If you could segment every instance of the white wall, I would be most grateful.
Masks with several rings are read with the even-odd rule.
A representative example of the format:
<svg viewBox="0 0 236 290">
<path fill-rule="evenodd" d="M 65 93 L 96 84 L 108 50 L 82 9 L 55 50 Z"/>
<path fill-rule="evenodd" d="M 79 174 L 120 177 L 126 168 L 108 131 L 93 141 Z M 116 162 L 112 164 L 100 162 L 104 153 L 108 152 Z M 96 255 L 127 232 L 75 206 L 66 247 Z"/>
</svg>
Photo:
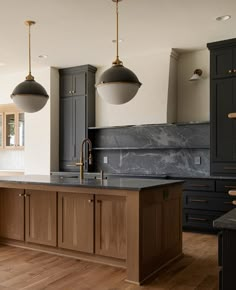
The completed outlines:
<svg viewBox="0 0 236 290">
<path fill-rule="evenodd" d="M 103 126 L 128 125 L 139 124 L 166 123 L 167 121 L 167 100 L 170 62 L 171 49 L 151 55 L 135 56 L 131 58 L 122 60 L 125 66 L 133 71 L 138 77 L 140 82 L 143 83 L 136 96 L 128 103 L 121 105 L 111 105 L 104 102 L 99 95 L 96 96 L 96 126 L 100 127 Z M 98 69 L 96 76 L 97 82 L 102 72 L 111 66 L 111 64 Z"/>
<path fill-rule="evenodd" d="M 167 105 L 167 123 L 173 123 L 177 121 L 177 79 L 178 59 L 178 54 L 173 50 L 171 54 L 170 60 L 169 73 L 168 93 L 167 98 L 168 96 Z"/>
<path fill-rule="evenodd" d="M 209 56 L 209 51 L 206 49 L 188 53 L 184 53 L 179 56 L 178 67 L 178 99 L 177 122 L 203 121 L 209 121 Z M 203 70 L 202 80 L 197 81 L 189 81 L 189 79 L 192 75 L 194 70 L 198 68 Z"/>
<path fill-rule="evenodd" d="M 33 73 L 35 80 L 44 86 L 49 95 L 49 99 L 45 107 L 37 113 L 25 113 L 25 140 L 24 159 L 22 162 L 22 152 L 20 153 L 19 160 L 21 160 L 26 174 L 50 174 L 51 169 L 58 170 L 59 156 L 58 152 L 59 148 L 59 81 L 58 70 L 54 68 L 46 68 L 39 70 L 35 70 Z M 24 80 L 25 74 L 21 72 L 15 74 L 0 76 L 0 103 L 8 103 L 12 102 L 10 96 L 15 86 Z"/>
<path fill-rule="evenodd" d="M 41 84 L 46 90 L 49 95 L 49 99 L 47 103 L 43 109 L 35 113 L 26 113 L 25 116 L 25 174 L 50 174 L 50 110 L 51 103 L 50 96 L 50 68 L 47 68 L 40 71 L 34 72 L 35 80 Z"/>
</svg>

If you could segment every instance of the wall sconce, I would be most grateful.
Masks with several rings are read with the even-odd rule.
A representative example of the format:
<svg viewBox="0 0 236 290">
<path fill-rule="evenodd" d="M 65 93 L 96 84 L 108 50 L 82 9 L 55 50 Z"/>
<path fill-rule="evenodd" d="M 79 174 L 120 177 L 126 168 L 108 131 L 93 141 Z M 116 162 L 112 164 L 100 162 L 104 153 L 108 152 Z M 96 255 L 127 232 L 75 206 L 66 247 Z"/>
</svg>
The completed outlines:
<svg viewBox="0 0 236 290">
<path fill-rule="evenodd" d="M 197 69 L 195 70 L 194 71 L 194 72 L 192 76 L 189 80 L 189 81 L 193 81 L 200 80 L 202 75 L 202 70 L 201 69 Z"/>
</svg>

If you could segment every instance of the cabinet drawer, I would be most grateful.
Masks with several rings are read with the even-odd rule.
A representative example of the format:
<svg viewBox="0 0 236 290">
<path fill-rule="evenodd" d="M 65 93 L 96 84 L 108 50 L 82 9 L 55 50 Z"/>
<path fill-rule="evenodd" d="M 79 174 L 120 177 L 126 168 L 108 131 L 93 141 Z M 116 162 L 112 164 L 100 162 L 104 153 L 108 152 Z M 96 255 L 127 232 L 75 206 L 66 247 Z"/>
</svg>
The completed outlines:
<svg viewBox="0 0 236 290">
<path fill-rule="evenodd" d="M 216 191 L 219 192 L 227 192 L 227 194 L 229 190 L 231 190 L 236 189 L 236 180 L 217 180 L 216 183 Z"/>
<path fill-rule="evenodd" d="M 215 182 L 214 180 L 196 179 L 189 179 L 191 180 L 186 180 L 184 184 L 184 190 L 189 190 L 206 191 L 214 191 L 215 189 Z"/>
<path fill-rule="evenodd" d="M 185 209 L 183 213 L 183 228 L 186 229 L 191 229 L 204 230 L 215 231 L 217 230 L 213 228 L 213 221 L 219 217 L 224 213 L 220 212 L 211 212 L 207 211 L 193 210 Z"/>
<path fill-rule="evenodd" d="M 221 211 L 226 212 L 236 207 L 231 203 L 234 198 L 227 197 L 225 198 L 217 198 L 213 196 L 208 196 L 211 194 L 195 194 L 187 192 L 184 192 L 183 197 L 183 204 L 184 208 L 198 209 L 207 210 Z"/>
<path fill-rule="evenodd" d="M 211 163 L 210 172 L 211 170 L 211 175 L 232 176 L 236 176 L 236 162 L 234 163 L 221 163 L 213 162 L 215 163 Z"/>
</svg>

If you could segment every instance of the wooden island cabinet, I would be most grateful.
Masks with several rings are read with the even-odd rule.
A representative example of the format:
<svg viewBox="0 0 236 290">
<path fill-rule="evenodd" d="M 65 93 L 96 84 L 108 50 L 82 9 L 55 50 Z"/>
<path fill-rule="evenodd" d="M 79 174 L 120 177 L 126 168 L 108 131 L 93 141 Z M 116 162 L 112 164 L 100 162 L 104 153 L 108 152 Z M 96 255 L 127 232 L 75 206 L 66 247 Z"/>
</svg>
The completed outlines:
<svg viewBox="0 0 236 290">
<path fill-rule="evenodd" d="M 25 176 L 0 177 L 0 242 L 6 244 L 25 247 L 113 265 L 119 266 L 127 269 L 127 281 L 137 284 L 141 284 L 157 274 L 159 270 L 174 260 L 182 256 L 182 181 L 172 180 L 160 180 L 125 178 L 109 178 L 105 180 L 88 179 L 86 180 L 63 178 L 56 176 Z"/>
</svg>

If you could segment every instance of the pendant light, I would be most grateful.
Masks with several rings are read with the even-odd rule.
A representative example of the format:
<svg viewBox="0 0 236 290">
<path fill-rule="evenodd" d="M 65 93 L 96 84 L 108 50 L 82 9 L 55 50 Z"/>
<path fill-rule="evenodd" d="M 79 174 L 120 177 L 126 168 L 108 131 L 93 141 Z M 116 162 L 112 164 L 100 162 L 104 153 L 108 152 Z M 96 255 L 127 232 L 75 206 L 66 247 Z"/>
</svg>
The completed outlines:
<svg viewBox="0 0 236 290">
<path fill-rule="evenodd" d="M 29 73 L 25 81 L 16 86 L 11 96 L 11 97 L 13 101 L 16 105 L 18 107 L 25 112 L 27 112 L 31 113 L 36 112 L 42 109 L 45 105 L 49 97 L 46 91 L 43 87 L 43 86 L 36 82 L 31 74 L 31 39 L 30 30 L 31 26 L 36 23 L 34 21 L 28 20 L 29 21 L 25 21 L 25 26 L 26 24 L 29 28 L 28 37 L 29 35 Z"/>
<path fill-rule="evenodd" d="M 119 58 L 119 32 L 118 28 L 119 24 L 119 19 L 118 2 L 123 0 L 111 0 L 116 3 L 116 60 L 112 63 L 112 67 L 105 71 L 101 76 L 99 81 L 97 85 L 96 85 L 98 93 L 105 101 L 111 104 L 121 104 L 126 103 L 132 99 L 136 94 L 141 85 L 136 75 L 132 71 L 125 67 L 124 67 L 122 62 Z"/>
</svg>

